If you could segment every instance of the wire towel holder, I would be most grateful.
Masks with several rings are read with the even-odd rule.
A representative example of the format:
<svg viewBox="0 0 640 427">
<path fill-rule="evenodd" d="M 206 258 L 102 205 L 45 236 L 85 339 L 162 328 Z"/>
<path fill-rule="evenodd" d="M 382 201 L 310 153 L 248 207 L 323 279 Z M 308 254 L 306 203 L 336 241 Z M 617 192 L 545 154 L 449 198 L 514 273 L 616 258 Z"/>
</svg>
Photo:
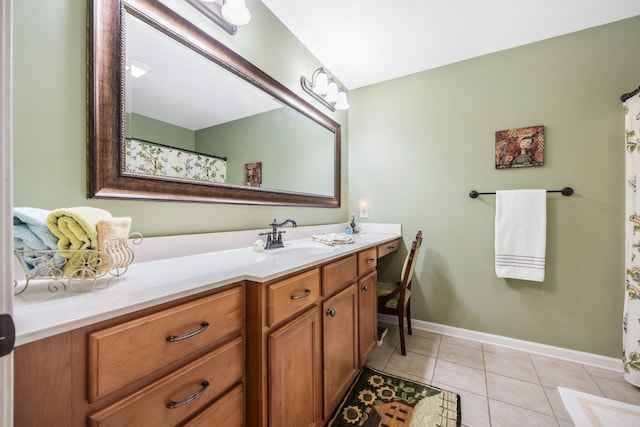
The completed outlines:
<svg viewBox="0 0 640 427">
<path fill-rule="evenodd" d="M 560 190 L 546 190 L 548 194 L 549 193 L 562 193 L 563 196 L 571 196 L 574 192 L 573 188 L 571 187 L 565 187 Z M 469 197 L 473 199 L 477 198 L 480 195 L 494 195 L 497 193 L 495 192 L 479 192 L 475 190 L 473 190 L 469 192 Z"/>
</svg>

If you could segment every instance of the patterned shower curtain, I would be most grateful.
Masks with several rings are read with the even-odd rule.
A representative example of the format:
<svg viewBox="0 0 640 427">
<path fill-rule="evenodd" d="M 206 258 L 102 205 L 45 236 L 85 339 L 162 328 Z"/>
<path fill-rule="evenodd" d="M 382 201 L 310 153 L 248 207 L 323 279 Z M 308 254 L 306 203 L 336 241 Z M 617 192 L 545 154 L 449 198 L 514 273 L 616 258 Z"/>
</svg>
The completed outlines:
<svg viewBox="0 0 640 427">
<path fill-rule="evenodd" d="M 625 231 L 625 257 L 626 279 L 623 325 L 623 361 L 626 381 L 640 387 L 640 197 L 636 189 L 637 178 L 640 174 L 640 94 L 637 94 L 624 102 L 624 107 L 626 131 L 626 168 Z"/>
</svg>

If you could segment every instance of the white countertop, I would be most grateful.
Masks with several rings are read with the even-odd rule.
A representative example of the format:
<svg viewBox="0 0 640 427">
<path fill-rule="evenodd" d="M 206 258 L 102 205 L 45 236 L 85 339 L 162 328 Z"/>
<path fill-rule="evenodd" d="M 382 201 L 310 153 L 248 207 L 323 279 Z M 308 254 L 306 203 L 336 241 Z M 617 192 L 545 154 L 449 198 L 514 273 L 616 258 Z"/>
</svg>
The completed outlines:
<svg viewBox="0 0 640 427">
<path fill-rule="evenodd" d="M 329 246 L 313 241 L 310 237 L 294 240 L 285 240 L 285 247 L 260 253 L 254 252 L 251 246 L 133 263 L 123 276 L 100 280 L 94 290 L 84 293 L 59 291 L 51 293 L 48 289 L 48 281 L 32 281 L 24 293 L 14 297 L 14 320 L 16 327 L 16 346 L 82 327 L 87 325 L 244 280 L 264 282 L 368 248 L 387 242 L 400 237 L 400 230 L 399 226 L 390 228 L 374 228 L 354 234 L 354 244 Z"/>
</svg>

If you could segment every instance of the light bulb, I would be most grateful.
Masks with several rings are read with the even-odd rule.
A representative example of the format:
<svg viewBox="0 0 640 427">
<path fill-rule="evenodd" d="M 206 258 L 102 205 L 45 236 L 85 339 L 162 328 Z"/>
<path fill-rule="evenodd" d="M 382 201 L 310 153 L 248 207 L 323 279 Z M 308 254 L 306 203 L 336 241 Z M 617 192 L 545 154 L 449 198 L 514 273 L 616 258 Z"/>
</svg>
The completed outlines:
<svg viewBox="0 0 640 427">
<path fill-rule="evenodd" d="M 327 94 L 328 86 L 327 74 L 325 73 L 323 69 L 320 69 L 315 76 L 313 83 L 313 91 L 319 95 L 323 96 Z"/>
<path fill-rule="evenodd" d="M 336 110 L 345 110 L 349 108 L 350 106 L 347 99 L 347 95 L 344 89 L 340 89 L 337 96 L 337 100 L 336 103 L 334 107 Z"/>
<path fill-rule="evenodd" d="M 224 4 L 221 9 L 221 13 L 224 19 L 230 23 L 234 25 L 244 25 L 248 23 L 251 18 L 251 14 L 246 5 L 245 0 L 226 0 Z"/>
<path fill-rule="evenodd" d="M 333 79 L 329 82 L 328 86 L 326 98 L 325 98 L 327 102 L 331 103 L 335 103 L 337 101 L 338 97 L 338 87 L 335 81 L 334 82 Z"/>
</svg>

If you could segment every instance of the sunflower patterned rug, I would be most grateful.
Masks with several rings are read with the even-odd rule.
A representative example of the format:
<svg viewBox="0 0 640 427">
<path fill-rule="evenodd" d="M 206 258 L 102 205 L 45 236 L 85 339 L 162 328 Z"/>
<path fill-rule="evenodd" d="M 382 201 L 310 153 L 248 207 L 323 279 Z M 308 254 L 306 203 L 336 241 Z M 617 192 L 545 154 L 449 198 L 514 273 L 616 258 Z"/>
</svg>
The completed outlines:
<svg viewBox="0 0 640 427">
<path fill-rule="evenodd" d="M 327 425 L 333 427 L 350 427 L 354 426 L 373 427 L 394 427 L 401 426 L 424 427 L 461 427 L 460 398 L 458 394 L 388 374 L 366 366 L 361 372 L 353 385 Z"/>
</svg>

